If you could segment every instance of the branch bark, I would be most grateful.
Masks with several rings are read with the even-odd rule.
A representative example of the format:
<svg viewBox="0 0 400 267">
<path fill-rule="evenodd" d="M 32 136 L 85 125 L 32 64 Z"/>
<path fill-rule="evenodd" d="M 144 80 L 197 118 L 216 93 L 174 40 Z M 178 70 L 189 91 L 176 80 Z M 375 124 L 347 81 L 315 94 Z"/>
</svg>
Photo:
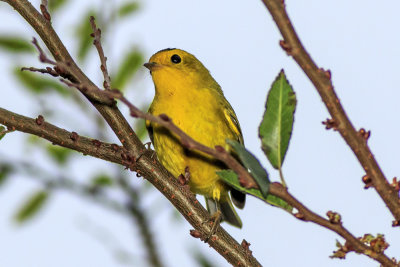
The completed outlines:
<svg viewBox="0 0 400 267">
<path fill-rule="evenodd" d="M 115 144 L 109 144 L 84 137 L 79 137 L 79 140 L 72 143 L 69 139 L 74 134 L 46 122 L 42 122 L 39 126 L 36 119 L 31 119 L 0 108 L 0 123 L 7 126 L 9 129 L 19 131 L 30 133 L 48 140 L 54 144 L 70 148 L 88 155 L 110 161 L 127 167 L 142 174 L 160 190 L 178 209 L 195 228 L 199 232 L 201 237 L 205 237 L 211 229 L 203 229 L 209 225 L 203 223 L 209 216 L 208 212 L 200 205 L 193 194 L 184 186 L 179 185 L 174 177 L 171 177 L 155 160 L 151 159 L 152 152 L 148 151 L 136 161 L 128 160 L 122 147 L 118 147 L 120 153 L 116 153 Z M 293 215 L 298 219 L 315 223 L 332 231 L 343 237 L 350 246 L 353 251 L 366 255 L 378 261 L 384 266 L 397 266 L 383 253 L 375 252 L 368 246 L 363 243 L 346 229 L 341 223 L 334 223 L 318 215 L 307 208 L 293 196 L 279 183 L 272 183 L 270 186 L 270 194 L 280 197 L 300 212 Z M 233 242 L 231 237 L 220 227 L 214 237 L 209 240 L 209 244 L 214 247 L 214 244 L 219 249 L 225 249 L 225 254 L 232 255 L 226 252 L 238 252 L 238 243 L 227 244 L 226 242 Z M 187 142 L 189 147 L 194 147 L 206 153 L 213 150 L 212 154 L 226 154 L 222 151 L 214 150 L 209 148 L 203 150 L 203 145 L 199 144 L 192 144 L 192 139 L 169 121 L 165 126 L 170 129 L 175 129 L 184 138 L 188 137 Z M 252 262 L 242 261 L 248 266 L 261 266 L 256 261 Z M 227 153 L 227 157 L 222 160 L 225 162 L 234 159 Z M 143 168 L 143 165 L 147 166 L 151 166 L 150 174 L 148 174 L 149 169 Z M 244 255 L 235 255 L 235 257 L 248 255 L 246 256 L 250 257 L 249 252 Z M 151 119 L 155 116 L 150 115 L 147 119 Z M 171 184 L 164 181 L 171 179 Z M 234 266 L 238 263 L 231 262 Z M 242 166 L 243 171 L 247 173 Z M 180 211 L 184 210 L 185 214 Z M 107 153 L 107 157 L 103 156 Z"/>
<path fill-rule="evenodd" d="M 362 129 L 357 132 L 346 114 L 335 92 L 331 79 L 330 71 L 326 71 L 318 67 L 303 46 L 296 32 L 286 11 L 284 1 L 280 0 L 262 0 L 272 16 L 284 39 L 280 43 L 282 47 L 298 64 L 314 85 L 333 119 L 334 127 L 338 131 L 349 146 L 355 155 L 368 176 L 372 180 L 372 185 L 387 206 L 397 222 L 400 222 L 400 201 L 397 190 L 392 187 L 384 175 L 370 149 Z"/>
<path fill-rule="evenodd" d="M 140 158 L 134 166 L 130 166 L 130 168 L 143 176 L 155 186 L 178 210 L 186 219 L 200 234 L 200 236 L 205 237 L 210 233 L 212 226 L 204 222 L 209 221 L 210 217 L 209 213 L 204 209 L 191 192 L 184 187 L 180 186 L 176 178 L 171 176 L 161 164 L 146 153 L 145 148 L 117 107 L 115 103 L 108 104 L 110 99 L 104 98 L 104 94 L 99 93 L 100 91 L 79 68 L 74 61 L 52 27 L 50 21 L 45 18 L 26 0 L 1 0 L 11 5 L 33 28 L 37 32 L 52 54 L 57 63 L 68 66 L 67 72 L 64 76 L 72 82 L 89 90 L 80 90 L 105 119 L 127 151 L 135 158 Z M 212 247 L 229 262 L 234 265 L 247 266 L 262 266 L 253 256 L 225 231 L 222 227 L 219 227 L 214 236 L 208 240 L 208 244 Z M 25 125 L 7 121 L 7 119 L 0 119 L 5 125 L 9 124 L 16 129 L 23 131 Z M 122 160 L 121 155 L 116 156 L 115 153 L 111 153 L 114 157 L 113 162 Z M 68 138 L 63 140 L 70 145 Z M 63 138 L 68 137 L 64 134 Z M 123 160 L 120 164 L 124 164 Z"/>
<path fill-rule="evenodd" d="M 57 127 L 41 119 L 32 119 L 0 108 L 0 123 L 6 126 L 13 131 L 19 131 L 29 133 L 45 139 L 55 144 L 72 149 L 85 154 L 122 165 L 131 169 L 144 177 L 152 183 L 178 210 L 195 229 L 199 232 L 202 239 L 206 237 L 210 232 L 212 227 L 207 223 L 203 223 L 210 219 L 210 215 L 198 201 L 188 188 L 179 184 L 176 178 L 170 175 L 160 163 L 152 158 L 153 151 L 146 150 L 141 151 L 142 154 L 137 161 L 127 155 L 127 150 L 114 144 L 109 144 L 93 139 L 81 136 L 74 141 L 70 138 L 77 135 Z M 208 240 L 208 244 L 215 249 L 229 261 L 232 265 L 249 266 L 261 266 L 254 257 L 226 232 L 222 227 L 218 227 L 217 231 L 213 237 Z"/>
</svg>

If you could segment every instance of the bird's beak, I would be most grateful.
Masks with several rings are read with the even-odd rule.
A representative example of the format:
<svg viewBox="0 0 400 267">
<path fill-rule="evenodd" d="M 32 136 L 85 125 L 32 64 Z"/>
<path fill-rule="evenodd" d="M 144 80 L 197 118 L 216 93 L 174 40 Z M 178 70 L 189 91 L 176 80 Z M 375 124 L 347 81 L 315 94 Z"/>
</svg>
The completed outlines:
<svg viewBox="0 0 400 267">
<path fill-rule="evenodd" d="M 156 63 L 157 62 L 146 62 L 148 63 L 144 63 L 144 67 L 145 67 L 151 71 L 153 71 L 161 67 L 161 65 Z"/>
</svg>

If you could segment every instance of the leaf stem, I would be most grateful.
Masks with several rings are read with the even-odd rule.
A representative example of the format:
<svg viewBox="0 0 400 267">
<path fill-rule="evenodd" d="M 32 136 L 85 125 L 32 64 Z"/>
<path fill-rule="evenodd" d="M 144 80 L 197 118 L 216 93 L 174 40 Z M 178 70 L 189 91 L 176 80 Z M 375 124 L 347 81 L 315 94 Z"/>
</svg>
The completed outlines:
<svg viewBox="0 0 400 267">
<path fill-rule="evenodd" d="M 283 187 L 287 188 L 287 184 L 286 184 L 282 170 L 282 169 L 281 165 L 278 170 L 279 170 L 279 173 L 282 185 L 283 185 Z"/>
</svg>

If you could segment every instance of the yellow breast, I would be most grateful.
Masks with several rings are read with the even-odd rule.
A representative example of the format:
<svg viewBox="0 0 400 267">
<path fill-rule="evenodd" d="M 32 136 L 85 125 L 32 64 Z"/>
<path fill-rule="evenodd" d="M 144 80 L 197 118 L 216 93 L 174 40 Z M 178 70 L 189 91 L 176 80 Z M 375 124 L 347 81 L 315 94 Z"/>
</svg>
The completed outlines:
<svg viewBox="0 0 400 267">
<path fill-rule="evenodd" d="M 207 146 L 212 147 L 219 145 L 226 146 L 225 139 L 228 138 L 235 139 L 235 135 L 226 122 L 224 111 L 218 102 L 216 94 L 212 89 L 204 88 L 193 90 L 189 93 L 173 87 L 173 84 L 167 83 L 171 88 L 164 88 L 162 93 L 158 92 L 161 96 L 156 94 L 155 98 L 149 110 L 152 114 L 157 115 L 164 113 L 168 115 L 176 125 L 186 133 L 197 141 Z M 182 147 L 177 137 L 166 129 L 157 125 L 153 125 L 153 141 L 156 152 L 162 164 L 176 177 L 183 173 L 187 166 L 191 174 L 190 181 L 191 190 L 196 193 L 208 196 L 214 199 L 219 199 L 221 194 L 226 194 L 225 186 L 220 182 L 218 177 L 215 172 L 223 167 L 219 162 L 204 153 L 198 152 L 188 151 Z"/>
</svg>

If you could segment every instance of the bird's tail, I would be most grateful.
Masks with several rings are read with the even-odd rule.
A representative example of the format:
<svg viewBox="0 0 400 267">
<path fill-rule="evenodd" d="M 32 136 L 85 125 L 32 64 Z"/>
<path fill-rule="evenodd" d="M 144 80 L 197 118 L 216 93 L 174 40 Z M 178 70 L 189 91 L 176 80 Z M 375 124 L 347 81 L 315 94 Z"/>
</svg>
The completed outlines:
<svg viewBox="0 0 400 267">
<path fill-rule="evenodd" d="M 222 220 L 227 222 L 230 224 L 239 228 L 242 228 L 242 222 L 240 218 L 236 212 L 234 207 L 228 194 L 224 195 L 222 195 L 219 201 L 209 198 L 206 197 L 206 202 L 207 208 L 211 215 L 212 215 L 219 210 L 222 214 Z"/>
</svg>

